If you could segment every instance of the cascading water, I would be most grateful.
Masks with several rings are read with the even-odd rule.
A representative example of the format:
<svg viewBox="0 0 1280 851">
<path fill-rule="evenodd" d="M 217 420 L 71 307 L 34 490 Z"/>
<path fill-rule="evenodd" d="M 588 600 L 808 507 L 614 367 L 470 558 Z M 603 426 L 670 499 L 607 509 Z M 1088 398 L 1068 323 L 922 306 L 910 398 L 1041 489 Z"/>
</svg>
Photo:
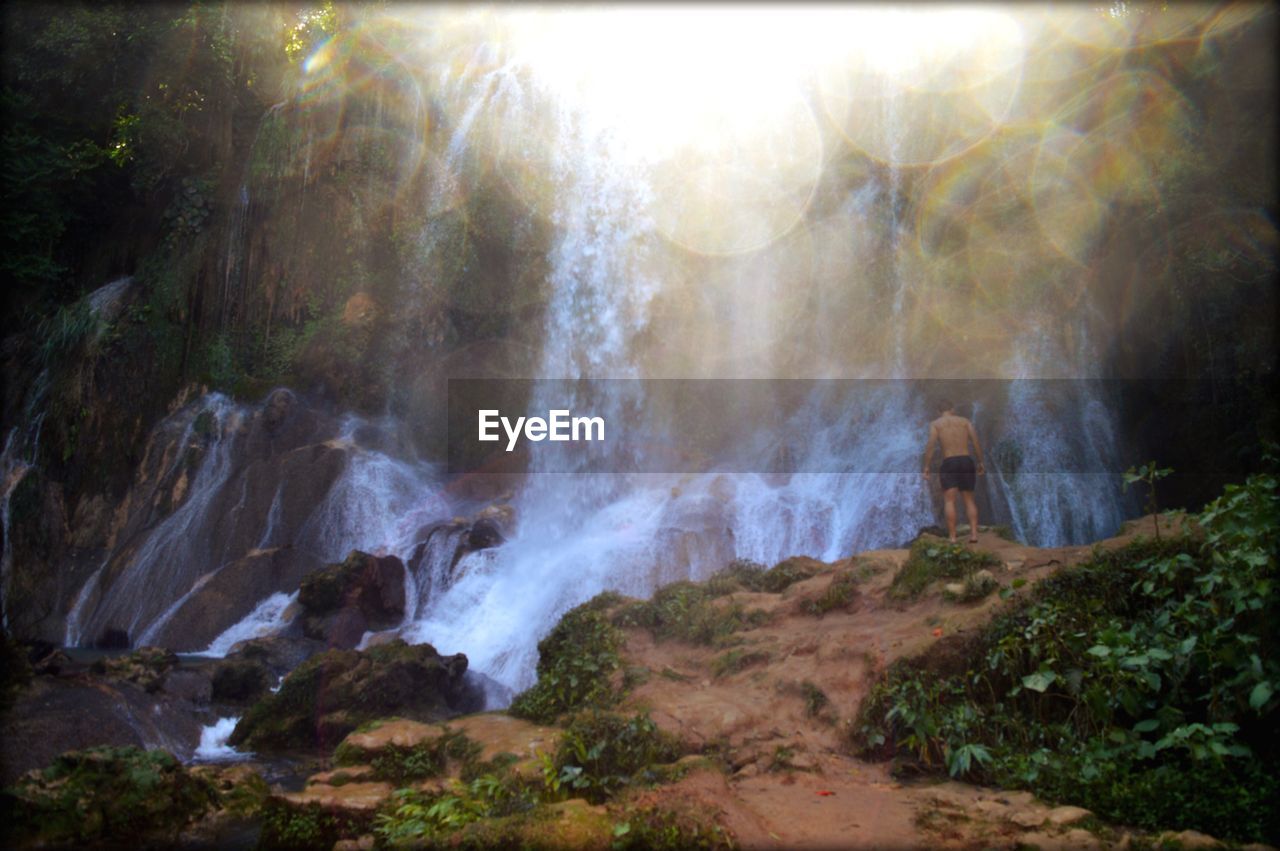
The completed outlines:
<svg viewBox="0 0 1280 851">
<path fill-rule="evenodd" d="M 1118 476 L 1111 468 L 1118 451 L 1112 411 L 1116 400 L 1106 398 L 1106 383 L 1086 377 L 1084 357 L 1093 353 L 1084 344 L 1074 359 L 1064 358 L 1046 334 L 1030 334 L 1015 354 L 1012 370 L 1016 378 L 1009 380 L 1003 426 L 997 442 L 992 445 L 992 485 L 1008 508 L 1015 536 L 1046 547 L 1093 540 L 1117 532 L 1124 515 Z M 1075 368 L 1074 377 L 1044 379 L 1032 372 L 1034 366 L 1068 363 Z"/>
<path fill-rule="evenodd" d="M 260 407 L 241 406 L 218 394 L 208 394 L 159 426 L 152 443 L 161 465 L 136 501 L 162 513 L 159 520 L 140 519 L 80 591 L 67 623 L 66 644 L 96 643 L 112 629 L 133 645 L 156 642 L 185 649 L 225 653 L 234 640 L 276 631 L 285 625 L 283 600 L 307 571 L 342 558 L 353 549 L 408 557 L 421 529 L 451 517 L 435 467 L 398 448 L 395 424 L 374 422 L 350 415 L 333 424 L 316 416 L 286 391 L 278 391 Z M 226 569 L 274 553 L 289 554 L 282 566 L 251 566 L 224 580 Z M 228 610 L 211 619 L 199 596 L 220 585 L 212 598 Z M 200 629 L 190 627 L 195 612 Z M 277 418 L 276 405 L 287 410 Z"/>
<path fill-rule="evenodd" d="M 397 446 L 397 424 L 349 417 L 309 440 L 342 458 L 332 475 L 300 496 L 283 458 L 292 450 L 253 447 L 242 429 L 255 412 L 212 395 L 203 404 L 216 425 L 174 511 L 125 542 L 86 586 L 68 623 L 69 643 L 92 642 L 105 627 L 119 626 L 134 643 L 160 636 L 184 605 L 244 554 L 292 546 L 317 564 L 341 559 L 351 548 L 398 555 L 409 565 L 404 636 L 468 655 L 472 667 L 515 689 L 532 683 L 538 642 L 566 609 L 605 589 L 645 597 L 661 584 L 683 578 L 703 578 L 736 556 L 770 564 L 793 554 L 835 560 L 862 549 L 899 545 L 936 520 L 932 495 L 917 473 L 928 417 L 927 400 L 912 387 L 908 329 L 914 275 L 901 247 L 912 228 L 903 176 L 894 163 L 902 105 L 889 96 L 881 101 L 880 129 L 891 166 L 849 190 L 834 220 L 872 223 L 847 238 L 878 258 L 863 257 L 866 280 L 850 278 L 876 296 L 864 308 L 891 333 L 870 345 L 866 363 L 814 365 L 818 377 L 900 379 L 842 397 L 842 384 L 821 382 L 788 417 L 789 444 L 756 446 L 759 473 L 715 471 L 680 474 L 550 472 L 539 452 L 532 452 L 528 477 L 511 500 L 515 521 L 502 545 L 467 553 L 465 526 L 448 522 L 474 508 L 447 493 L 439 469 Z M 430 191 L 449 196 L 483 154 L 469 149 L 473 133 L 495 114 L 516 124 L 504 129 L 508 145 L 524 145 L 519 126 L 554 126 L 545 181 L 553 240 L 536 379 L 647 378 L 645 338 L 657 299 L 682 285 L 655 254 L 670 252 L 655 223 L 656 166 L 649 153 L 569 94 L 546 87 L 486 46 L 435 87 L 458 115 L 438 159 L 446 172 Z M 1037 544 L 1081 541 L 1114 531 L 1121 515 L 1112 479 L 1101 488 L 1059 479 L 1046 485 L 1033 471 L 1060 469 L 1068 454 L 1084 452 L 1101 469 L 1116 455 L 1107 400 L 1083 389 L 1071 416 L 1061 416 L 1031 382 L 1012 383 L 1002 408 L 983 409 L 979 428 L 988 445 L 1018 446 L 1021 468 L 994 452 L 988 489 L 996 513 L 1009 516 L 1018 535 Z M 593 382 L 565 394 L 565 384 L 536 383 L 529 413 L 578 406 L 613 422 L 651 418 L 633 382 Z M 292 587 L 267 590 L 198 646 L 218 655 L 239 639 L 282 629 Z M 805 325 L 815 339 L 839 342 L 842 326 L 817 293 Z M 755 303 L 724 322 L 752 332 L 767 331 L 770 317 Z M 1055 353 L 1027 350 L 1014 373 L 1030 376 Z M 226 272 L 238 279 L 244 267 L 236 222 Z M 765 473 L 781 455 L 793 459 L 798 472 Z M 716 375 L 715 360 L 687 364 L 690 374 Z M 248 458 L 281 465 L 265 478 Z M 777 378 L 768 365 L 756 367 L 755 377 Z M 744 443 L 755 439 L 749 419 L 741 430 Z M 179 445 L 192 442 L 193 413 Z M 424 230 L 422 251 L 438 250 Z"/>
</svg>

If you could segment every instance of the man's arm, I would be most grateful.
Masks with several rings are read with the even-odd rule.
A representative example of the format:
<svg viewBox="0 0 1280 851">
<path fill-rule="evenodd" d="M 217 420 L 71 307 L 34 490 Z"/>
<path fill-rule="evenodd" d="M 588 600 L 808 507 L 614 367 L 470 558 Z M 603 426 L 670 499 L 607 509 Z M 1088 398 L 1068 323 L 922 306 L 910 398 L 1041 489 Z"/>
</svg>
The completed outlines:
<svg viewBox="0 0 1280 851">
<path fill-rule="evenodd" d="M 929 474 L 929 467 L 931 459 L 939 438 L 938 430 L 936 423 L 932 423 L 930 427 L 929 435 L 922 462 L 922 474 L 927 481 Z"/>
<path fill-rule="evenodd" d="M 985 471 L 982 449 L 976 431 L 970 420 L 967 424 L 969 437 L 972 441 L 977 459 L 977 472 L 982 475 Z"/>
</svg>

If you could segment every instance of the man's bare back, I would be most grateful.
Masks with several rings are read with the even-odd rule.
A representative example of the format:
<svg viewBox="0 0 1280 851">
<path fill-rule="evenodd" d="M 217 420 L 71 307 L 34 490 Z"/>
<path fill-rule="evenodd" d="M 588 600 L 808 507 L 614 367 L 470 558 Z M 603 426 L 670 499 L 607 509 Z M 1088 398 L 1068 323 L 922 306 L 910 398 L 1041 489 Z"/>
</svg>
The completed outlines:
<svg viewBox="0 0 1280 851">
<path fill-rule="evenodd" d="M 969 444 L 971 438 L 980 460 L 981 456 L 976 434 L 971 422 L 966 418 L 947 412 L 931 423 L 931 442 L 936 433 L 936 440 L 941 446 L 944 458 L 970 455 Z"/>
<path fill-rule="evenodd" d="M 956 541 L 956 517 L 955 498 L 958 493 L 963 493 L 967 517 L 970 522 L 970 542 L 977 542 L 978 511 L 973 492 L 976 476 L 985 473 L 981 447 L 974 427 L 968 419 L 956 415 L 951 402 L 942 402 L 942 414 L 931 423 L 923 460 L 923 476 L 928 482 L 930 462 L 936 447 L 941 445 L 944 460 L 940 473 L 945 502 L 945 511 L 950 540 Z M 977 459 L 976 469 L 969 448 L 971 442 Z"/>
</svg>

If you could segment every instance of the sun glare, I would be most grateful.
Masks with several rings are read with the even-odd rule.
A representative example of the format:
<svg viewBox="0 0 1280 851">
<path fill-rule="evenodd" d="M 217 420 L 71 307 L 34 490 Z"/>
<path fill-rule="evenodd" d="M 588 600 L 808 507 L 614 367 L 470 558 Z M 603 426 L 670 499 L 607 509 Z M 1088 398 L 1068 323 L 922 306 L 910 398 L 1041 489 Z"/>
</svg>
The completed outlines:
<svg viewBox="0 0 1280 851">
<path fill-rule="evenodd" d="M 943 85 L 971 84 L 976 74 L 1005 70 L 1022 44 L 1017 24 L 1004 12 L 984 8 L 902 9 L 871 7 L 678 7 L 660 6 L 553 10 L 531 9 L 511 14 L 510 36 L 521 62 L 546 85 L 577 95 L 597 116 L 606 118 L 651 153 L 660 157 L 686 145 L 714 146 L 721 135 L 739 136 L 743 130 L 775 117 L 778 103 L 794 97 L 823 70 L 852 68 L 880 76 L 897 86 L 936 88 L 938 70 L 953 72 L 967 50 L 979 66 Z"/>
<path fill-rule="evenodd" d="M 874 7 L 637 7 L 566 9 L 525 8 L 500 16 L 515 64 L 598 130 L 612 134 L 615 154 L 656 170 L 655 220 L 663 233 L 691 250 L 719 254 L 755 249 L 785 233 L 802 215 L 821 173 L 828 135 L 819 119 L 823 111 L 851 142 L 881 160 L 910 162 L 938 158 L 956 151 L 928 145 L 890 150 L 864 131 L 881 125 L 882 101 L 920 94 L 949 101 L 942 108 L 957 114 L 966 146 L 985 135 L 1002 119 L 1015 87 L 1022 51 L 1021 27 L 1002 11 L 976 8 L 910 10 Z"/>
</svg>

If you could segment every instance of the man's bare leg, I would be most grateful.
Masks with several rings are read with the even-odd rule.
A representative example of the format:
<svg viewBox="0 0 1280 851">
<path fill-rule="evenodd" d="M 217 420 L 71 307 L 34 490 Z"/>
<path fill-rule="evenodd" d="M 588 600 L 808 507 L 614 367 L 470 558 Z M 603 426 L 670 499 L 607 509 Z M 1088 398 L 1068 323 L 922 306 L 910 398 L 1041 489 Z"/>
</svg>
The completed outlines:
<svg viewBox="0 0 1280 851">
<path fill-rule="evenodd" d="M 975 497 L 973 492 L 965 491 L 964 496 L 966 514 L 970 527 L 970 535 L 968 539 L 969 543 L 976 543 L 978 540 L 978 510 Z M 952 536 L 954 540 L 954 529 Z"/>
<path fill-rule="evenodd" d="M 956 496 L 958 492 L 958 488 L 952 488 L 944 491 L 945 509 L 945 516 L 947 524 L 950 542 L 954 544 L 957 540 L 956 536 L 957 526 Z"/>
</svg>

